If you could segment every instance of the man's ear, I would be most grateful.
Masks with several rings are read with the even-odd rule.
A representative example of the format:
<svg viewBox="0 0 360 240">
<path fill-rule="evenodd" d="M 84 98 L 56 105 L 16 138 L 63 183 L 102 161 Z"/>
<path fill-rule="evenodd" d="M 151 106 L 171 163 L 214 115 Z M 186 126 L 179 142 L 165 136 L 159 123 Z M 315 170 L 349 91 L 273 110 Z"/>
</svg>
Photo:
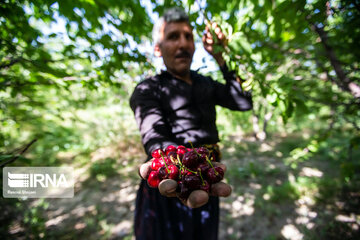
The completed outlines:
<svg viewBox="0 0 360 240">
<path fill-rule="evenodd" d="M 161 57 L 162 56 L 159 44 L 156 44 L 154 48 L 154 55 L 157 57 Z"/>
</svg>

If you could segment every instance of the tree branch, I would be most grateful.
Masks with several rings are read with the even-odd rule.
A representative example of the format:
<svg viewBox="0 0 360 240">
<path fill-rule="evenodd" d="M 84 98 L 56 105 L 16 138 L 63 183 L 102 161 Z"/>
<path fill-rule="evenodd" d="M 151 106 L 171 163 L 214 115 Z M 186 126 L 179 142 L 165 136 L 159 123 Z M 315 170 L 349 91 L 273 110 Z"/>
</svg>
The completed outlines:
<svg viewBox="0 0 360 240">
<path fill-rule="evenodd" d="M 21 152 L 17 155 L 6 161 L 0 164 L 0 167 L 4 167 L 7 164 L 9 164 L 15 161 L 16 160 L 29 149 L 30 146 L 37 141 L 37 139 L 33 139 L 31 142 L 26 145 L 25 146 Z"/>
<path fill-rule="evenodd" d="M 327 79 L 331 81 L 334 85 L 335 84 L 341 88 L 342 90 L 347 91 L 335 78 L 331 76 L 329 72 L 321 62 L 317 59 L 315 59 L 316 64 L 326 75 Z"/>
<path fill-rule="evenodd" d="M 348 117 L 344 116 L 343 117 L 345 120 L 346 121 L 351 124 L 352 124 L 353 127 L 358 131 L 360 131 L 360 126 L 358 126 L 356 122 L 349 119 Z"/>
<path fill-rule="evenodd" d="M 8 68 L 22 60 L 21 56 L 20 58 L 12 59 L 11 59 L 9 63 L 6 63 L 0 64 L 0 69 L 7 68 Z"/>
<path fill-rule="evenodd" d="M 340 82 L 339 84 L 340 88 L 349 92 L 356 98 L 360 98 L 360 86 L 349 79 L 346 74 L 342 68 L 341 64 L 336 55 L 335 52 L 328 42 L 328 37 L 327 33 L 322 27 L 318 27 L 316 24 L 312 24 L 312 27 L 314 30 L 319 36 L 324 47 L 325 51 L 326 54 Z"/>
</svg>

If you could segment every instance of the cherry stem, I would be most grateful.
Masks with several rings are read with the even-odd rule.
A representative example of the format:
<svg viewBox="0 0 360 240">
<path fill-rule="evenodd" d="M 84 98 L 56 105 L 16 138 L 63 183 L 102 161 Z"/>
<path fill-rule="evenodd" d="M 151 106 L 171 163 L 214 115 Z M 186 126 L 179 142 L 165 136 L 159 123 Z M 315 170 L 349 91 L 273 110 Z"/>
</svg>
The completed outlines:
<svg viewBox="0 0 360 240">
<path fill-rule="evenodd" d="M 170 159 L 172 163 L 176 163 L 176 161 L 173 156 L 170 156 Z"/>
<path fill-rule="evenodd" d="M 209 159 L 207 155 L 206 158 L 207 161 L 214 170 L 216 175 L 218 175 L 218 173 Z"/>
<path fill-rule="evenodd" d="M 202 181 L 202 185 L 204 186 L 205 184 L 204 180 L 201 173 L 201 172 L 200 168 L 198 172 L 199 172 L 199 175 Z"/>
<path fill-rule="evenodd" d="M 162 158 L 165 166 L 167 170 L 168 174 L 170 172 L 167 165 L 162 152 L 160 152 Z"/>
<path fill-rule="evenodd" d="M 180 159 L 180 157 L 177 153 L 177 159 L 180 166 L 181 168 L 183 165 Z"/>
<path fill-rule="evenodd" d="M 194 147 L 191 141 L 188 141 L 193 149 L 194 149 Z"/>
<path fill-rule="evenodd" d="M 182 171 L 184 168 L 184 167 L 181 161 L 180 162 L 180 157 L 177 153 L 177 159 L 180 166 L 180 174 L 182 177 Z"/>
<path fill-rule="evenodd" d="M 188 141 L 190 144 L 194 152 L 199 156 L 200 156 L 202 155 L 198 153 L 194 147 L 191 141 Z"/>
<path fill-rule="evenodd" d="M 185 170 L 186 170 L 192 173 L 197 174 L 198 172 L 197 171 L 193 171 L 185 167 L 184 166 Z"/>
</svg>

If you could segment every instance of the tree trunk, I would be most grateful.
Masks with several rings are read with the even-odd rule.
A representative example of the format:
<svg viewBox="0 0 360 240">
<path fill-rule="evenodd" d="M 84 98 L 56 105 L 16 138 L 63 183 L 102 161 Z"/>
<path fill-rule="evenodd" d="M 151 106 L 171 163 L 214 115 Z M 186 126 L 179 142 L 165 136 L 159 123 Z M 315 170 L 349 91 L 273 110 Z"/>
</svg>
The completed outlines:
<svg viewBox="0 0 360 240">
<path fill-rule="evenodd" d="M 266 131 L 264 131 L 266 128 L 267 122 L 266 118 L 267 114 L 265 114 L 265 119 L 263 125 L 264 123 L 262 130 L 260 127 L 260 116 L 253 111 L 252 119 L 253 127 L 254 136 L 256 140 L 258 140 L 262 141 L 266 139 Z"/>
<path fill-rule="evenodd" d="M 263 132 L 265 137 L 264 139 L 266 138 L 267 134 L 267 130 L 268 122 L 271 118 L 273 114 L 273 113 L 270 109 L 270 111 L 266 113 L 264 117 L 263 128 Z"/>
<path fill-rule="evenodd" d="M 359 85 L 355 83 L 350 81 L 343 69 L 340 62 L 335 54 L 335 52 L 328 42 L 328 37 L 327 33 L 322 27 L 318 27 L 316 24 L 312 24 L 313 27 L 316 32 L 319 36 L 324 47 L 326 55 L 328 58 L 340 82 L 337 82 L 340 88 L 351 93 L 355 98 L 360 98 L 360 87 Z"/>
</svg>

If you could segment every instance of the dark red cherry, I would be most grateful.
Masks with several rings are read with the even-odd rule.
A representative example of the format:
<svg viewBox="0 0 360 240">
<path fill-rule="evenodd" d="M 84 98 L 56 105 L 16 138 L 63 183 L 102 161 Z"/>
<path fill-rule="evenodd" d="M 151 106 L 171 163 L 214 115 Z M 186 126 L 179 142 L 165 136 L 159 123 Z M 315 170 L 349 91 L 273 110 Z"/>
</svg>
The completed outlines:
<svg viewBox="0 0 360 240">
<path fill-rule="evenodd" d="M 167 158 L 171 159 L 172 161 L 176 161 L 177 159 L 177 153 L 174 151 L 169 152 L 167 154 Z"/>
<path fill-rule="evenodd" d="M 181 172 L 182 177 L 183 176 L 188 175 L 193 175 L 195 174 L 185 169 L 182 169 Z"/>
<path fill-rule="evenodd" d="M 210 153 L 208 149 L 204 147 L 200 147 L 195 150 L 200 154 L 204 154 L 209 155 Z"/>
<path fill-rule="evenodd" d="M 200 190 L 203 190 L 209 193 L 210 191 L 210 185 L 205 179 L 202 184 L 200 186 Z"/>
<path fill-rule="evenodd" d="M 165 166 L 165 165 L 161 167 L 158 169 L 158 175 L 160 179 L 164 179 L 167 178 L 168 172 Z"/>
<path fill-rule="evenodd" d="M 200 171 L 202 176 L 205 177 L 206 177 L 207 172 L 210 167 L 208 163 L 206 162 L 204 163 L 200 163 L 197 168 L 197 171 Z"/>
<path fill-rule="evenodd" d="M 200 147 L 196 149 L 196 150 L 199 155 L 199 162 L 206 162 L 208 157 L 209 160 L 210 158 L 210 153 L 208 149 L 204 147 Z"/>
<path fill-rule="evenodd" d="M 207 180 L 208 180 L 210 184 L 216 183 L 222 180 L 224 176 L 224 172 L 222 168 L 220 167 L 213 167 L 215 168 L 210 168 L 207 172 Z"/>
<path fill-rule="evenodd" d="M 185 185 L 183 181 L 180 181 L 179 180 L 177 189 L 178 195 L 179 198 L 184 200 L 187 199 L 191 192 L 191 190 Z"/>
<path fill-rule="evenodd" d="M 199 176 L 195 175 L 187 175 L 183 177 L 183 181 L 186 186 L 190 189 L 192 190 L 199 189 L 201 184 L 201 180 Z"/>
<path fill-rule="evenodd" d="M 182 162 L 184 166 L 191 169 L 192 168 L 196 167 L 198 164 L 198 155 L 193 151 L 189 151 L 191 152 L 186 152 L 183 157 Z"/>
</svg>

